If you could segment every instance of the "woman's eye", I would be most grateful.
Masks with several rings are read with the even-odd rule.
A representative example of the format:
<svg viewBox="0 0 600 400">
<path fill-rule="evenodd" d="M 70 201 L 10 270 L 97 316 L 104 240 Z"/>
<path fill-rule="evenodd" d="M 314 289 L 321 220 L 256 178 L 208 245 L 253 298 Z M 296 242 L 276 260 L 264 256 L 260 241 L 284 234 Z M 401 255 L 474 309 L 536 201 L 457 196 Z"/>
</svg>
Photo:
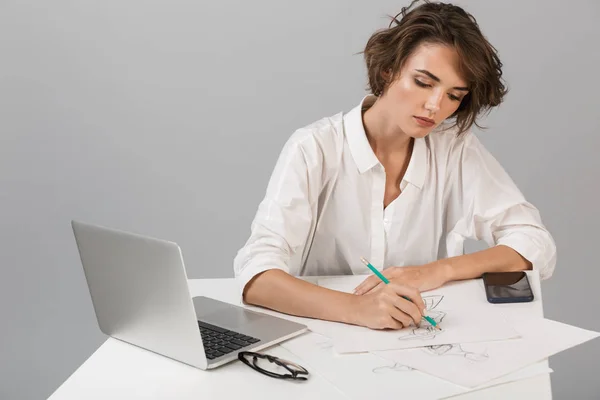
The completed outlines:
<svg viewBox="0 0 600 400">
<path fill-rule="evenodd" d="M 414 79 L 415 82 L 418 86 L 423 87 L 431 87 L 431 85 L 424 83 L 417 79 Z"/>
<path fill-rule="evenodd" d="M 415 78 L 414 80 L 415 84 L 416 84 L 421 87 L 426 88 L 432 87 L 432 85 L 424 83 L 418 79 Z M 461 100 L 460 97 L 456 96 L 452 94 L 448 94 L 448 97 L 453 101 L 459 101 Z"/>
</svg>

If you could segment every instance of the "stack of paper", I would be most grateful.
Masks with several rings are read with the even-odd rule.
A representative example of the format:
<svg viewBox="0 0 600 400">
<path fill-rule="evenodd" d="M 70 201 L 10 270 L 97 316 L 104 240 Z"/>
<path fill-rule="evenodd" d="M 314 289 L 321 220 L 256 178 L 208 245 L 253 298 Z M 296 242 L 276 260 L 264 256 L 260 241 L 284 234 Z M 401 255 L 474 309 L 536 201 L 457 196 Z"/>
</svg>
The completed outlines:
<svg viewBox="0 0 600 400">
<path fill-rule="evenodd" d="M 385 358 L 396 361 L 444 379 L 466 387 L 475 387 L 484 383 L 545 359 L 552 355 L 597 337 L 598 333 L 578 328 L 546 319 L 542 318 L 528 322 L 521 322 L 515 326 L 522 337 L 516 340 L 481 343 L 455 344 L 412 349 L 381 352 L 375 353 Z"/>
<path fill-rule="evenodd" d="M 332 340 L 316 333 L 311 332 L 284 342 L 280 345 L 302 359 L 306 368 L 313 373 L 320 375 L 353 399 L 390 399 L 390 393 L 401 393 L 403 398 L 412 399 L 417 398 L 421 400 L 444 398 L 509 382 L 552 372 L 551 368 L 539 363 L 487 382 L 476 387 L 465 387 L 423 372 L 396 361 L 388 359 L 372 353 L 357 353 L 339 354 L 334 351 Z"/>
<path fill-rule="evenodd" d="M 355 398 L 373 397 L 375 392 L 363 393 L 364 389 L 392 384 L 397 388 L 400 380 L 403 396 L 423 398 L 422 387 L 437 388 L 430 393 L 435 399 L 552 371 L 542 361 L 552 355 L 600 336 L 600 334 L 542 318 L 539 278 L 533 273 L 530 277 L 536 301 L 529 303 L 497 305 L 488 303 L 481 280 L 456 282 L 439 289 L 422 294 L 430 316 L 444 328 L 440 333 L 423 320 L 421 327 L 411 327 L 396 331 L 385 331 L 326 321 L 305 320 L 312 332 L 281 344 L 319 369 L 319 373 L 332 382 L 356 383 L 351 392 Z M 345 276 L 318 280 L 318 285 L 349 293 L 368 276 Z M 350 375 L 359 373 L 356 381 Z M 395 379 L 384 378 L 393 374 Z M 440 385 L 439 378 L 447 381 Z M 372 384 L 365 384 L 365 379 L 370 380 Z M 439 382 L 432 386 L 431 379 Z"/>
</svg>

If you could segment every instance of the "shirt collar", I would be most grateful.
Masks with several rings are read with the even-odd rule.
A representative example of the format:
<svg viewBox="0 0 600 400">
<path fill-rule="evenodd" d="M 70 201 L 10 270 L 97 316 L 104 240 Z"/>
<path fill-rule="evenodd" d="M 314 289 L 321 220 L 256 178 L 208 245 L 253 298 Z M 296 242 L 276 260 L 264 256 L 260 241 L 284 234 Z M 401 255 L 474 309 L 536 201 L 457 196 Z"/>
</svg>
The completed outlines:
<svg viewBox="0 0 600 400">
<path fill-rule="evenodd" d="M 411 158 L 403 179 L 421 189 L 424 182 L 426 173 L 428 156 L 428 150 L 425 142 L 425 138 L 415 138 Z"/>
<path fill-rule="evenodd" d="M 376 97 L 372 95 L 366 95 L 359 104 L 344 116 L 344 130 L 351 154 L 361 174 L 367 171 L 380 163 L 373 151 L 368 141 L 364 127 L 362 117 L 362 109 L 370 107 L 375 102 Z M 414 143 L 413 150 L 408 167 L 403 179 L 418 187 L 419 189 L 423 186 L 427 164 L 427 147 L 425 142 L 425 138 L 415 138 Z"/>
<path fill-rule="evenodd" d="M 370 169 L 379 163 L 379 161 L 373 151 L 368 141 L 364 127 L 362 117 L 362 111 L 363 107 L 370 107 L 374 102 L 377 97 L 370 95 L 364 97 L 361 102 L 344 116 L 344 130 L 351 154 L 361 174 Z"/>
</svg>

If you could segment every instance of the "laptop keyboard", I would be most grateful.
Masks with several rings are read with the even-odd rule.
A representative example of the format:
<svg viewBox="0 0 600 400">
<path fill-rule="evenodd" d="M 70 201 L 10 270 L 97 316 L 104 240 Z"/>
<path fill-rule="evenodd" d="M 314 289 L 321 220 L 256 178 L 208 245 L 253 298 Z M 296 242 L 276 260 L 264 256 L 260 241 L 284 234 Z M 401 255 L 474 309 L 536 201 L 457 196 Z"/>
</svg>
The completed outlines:
<svg viewBox="0 0 600 400">
<path fill-rule="evenodd" d="M 227 330 L 217 326 L 212 325 L 202 321 L 198 321 L 205 352 L 207 358 L 211 360 L 260 341 L 259 339 L 233 331 Z"/>
</svg>

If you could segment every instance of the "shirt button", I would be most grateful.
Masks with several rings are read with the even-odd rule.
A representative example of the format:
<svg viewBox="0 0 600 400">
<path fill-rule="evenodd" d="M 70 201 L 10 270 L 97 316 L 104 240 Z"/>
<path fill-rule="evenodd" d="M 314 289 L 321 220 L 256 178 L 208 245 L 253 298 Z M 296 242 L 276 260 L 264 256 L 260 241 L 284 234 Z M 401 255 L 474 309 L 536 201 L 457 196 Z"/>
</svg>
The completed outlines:
<svg viewBox="0 0 600 400">
<path fill-rule="evenodd" d="M 386 224 L 389 224 L 390 220 L 389 222 L 389 219 L 386 218 L 382 221 Z"/>
</svg>

